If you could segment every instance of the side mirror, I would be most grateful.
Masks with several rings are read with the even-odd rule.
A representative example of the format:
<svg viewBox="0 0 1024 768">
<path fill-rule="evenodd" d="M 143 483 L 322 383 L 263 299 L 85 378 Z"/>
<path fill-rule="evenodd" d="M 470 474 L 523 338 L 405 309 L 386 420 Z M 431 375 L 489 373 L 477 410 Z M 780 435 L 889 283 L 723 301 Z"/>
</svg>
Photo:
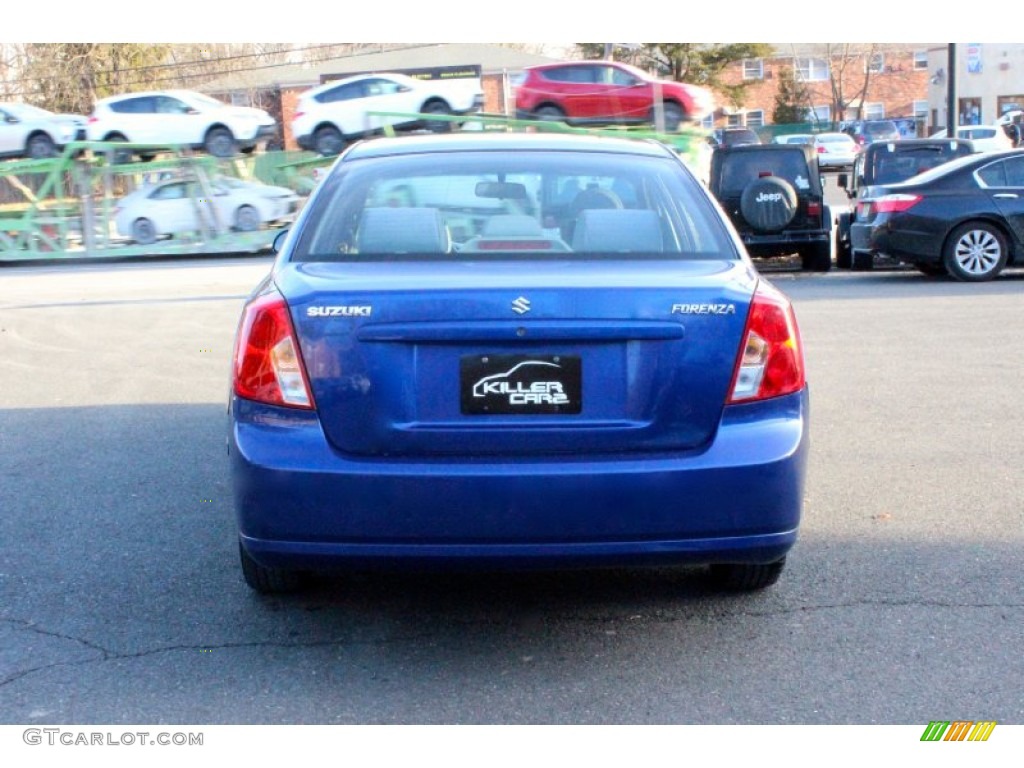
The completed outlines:
<svg viewBox="0 0 1024 768">
<path fill-rule="evenodd" d="M 20 123 L 20 119 L 16 116 L 12 115 L 7 115 L 4 121 L 8 123 L 15 124 Z"/>
<path fill-rule="evenodd" d="M 276 254 L 280 252 L 282 246 L 289 233 L 290 229 L 284 229 L 277 234 L 272 242 L 272 252 Z"/>
<path fill-rule="evenodd" d="M 192 115 L 196 115 L 200 114 L 200 111 L 194 108 L 188 108 L 185 113 L 185 114 Z"/>
</svg>

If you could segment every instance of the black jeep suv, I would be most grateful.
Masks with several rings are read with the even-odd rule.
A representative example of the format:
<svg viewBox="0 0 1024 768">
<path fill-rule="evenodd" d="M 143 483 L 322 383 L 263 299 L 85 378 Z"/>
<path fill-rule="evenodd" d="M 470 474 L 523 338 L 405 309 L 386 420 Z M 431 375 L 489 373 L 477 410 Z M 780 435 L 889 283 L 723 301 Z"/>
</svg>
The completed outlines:
<svg viewBox="0 0 1024 768">
<path fill-rule="evenodd" d="M 829 208 L 825 205 L 821 177 L 814 148 L 808 145 L 766 145 L 719 147 L 712 156 L 709 186 L 737 229 L 751 256 L 764 257 L 800 253 L 803 270 L 827 271 L 831 268 L 832 220 Z"/>
</svg>

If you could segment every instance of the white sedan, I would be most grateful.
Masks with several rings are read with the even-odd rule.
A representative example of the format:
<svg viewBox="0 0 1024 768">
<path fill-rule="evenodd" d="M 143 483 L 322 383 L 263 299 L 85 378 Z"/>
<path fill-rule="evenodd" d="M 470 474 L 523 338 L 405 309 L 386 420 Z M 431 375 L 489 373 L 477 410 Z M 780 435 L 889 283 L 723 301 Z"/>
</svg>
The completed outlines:
<svg viewBox="0 0 1024 768">
<path fill-rule="evenodd" d="M 851 168 L 860 150 L 859 146 L 854 139 L 845 133 L 831 132 L 815 134 L 813 145 L 817 153 L 818 163 L 820 169 L 845 168 Z"/>
<path fill-rule="evenodd" d="M 966 125 L 957 127 L 957 138 L 971 140 L 976 152 L 1000 151 L 1013 149 L 1013 143 L 1005 131 L 1002 125 Z M 930 138 L 947 138 L 947 131 L 943 129 L 933 134 Z"/>
<path fill-rule="evenodd" d="M 120 199 L 114 213 L 118 233 L 144 245 L 151 244 L 161 237 L 187 233 L 201 233 L 221 231 L 228 228 L 238 231 L 255 231 L 265 224 L 292 218 L 298 209 L 298 196 L 290 189 L 222 177 L 210 183 L 207 188 L 210 194 L 194 179 L 177 178 L 142 187 Z"/>
</svg>

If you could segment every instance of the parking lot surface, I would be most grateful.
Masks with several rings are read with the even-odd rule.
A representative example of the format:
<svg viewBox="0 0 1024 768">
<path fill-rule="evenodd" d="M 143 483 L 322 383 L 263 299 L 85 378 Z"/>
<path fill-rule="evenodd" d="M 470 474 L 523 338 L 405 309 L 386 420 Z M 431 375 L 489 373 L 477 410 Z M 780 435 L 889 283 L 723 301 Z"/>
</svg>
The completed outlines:
<svg viewBox="0 0 1024 768">
<path fill-rule="evenodd" d="M 937 718 L 1024 723 L 1019 681 L 1024 678 L 1024 481 L 1020 470 L 1023 271 L 1011 270 L 990 284 L 968 285 L 894 269 L 878 273 L 772 274 L 772 280 L 793 298 L 805 342 L 812 402 L 811 463 L 801 536 L 778 585 L 760 594 L 733 596 L 710 592 L 700 569 L 464 575 L 364 574 L 324 578 L 305 596 L 261 599 L 244 586 L 239 572 L 224 439 L 231 340 L 244 298 L 269 266 L 268 258 L 148 263 L 26 266 L 0 269 L 0 723 L 926 723 Z"/>
</svg>

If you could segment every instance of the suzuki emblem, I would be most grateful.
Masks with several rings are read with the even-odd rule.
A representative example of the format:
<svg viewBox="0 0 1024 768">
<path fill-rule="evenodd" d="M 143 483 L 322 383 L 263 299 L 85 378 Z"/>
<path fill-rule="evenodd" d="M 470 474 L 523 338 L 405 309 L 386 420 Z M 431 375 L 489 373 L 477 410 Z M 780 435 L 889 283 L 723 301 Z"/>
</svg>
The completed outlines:
<svg viewBox="0 0 1024 768">
<path fill-rule="evenodd" d="M 527 313 L 531 308 L 529 300 L 521 296 L 512 302 L 512 310 L 521 315 Z"/>
</svg>

